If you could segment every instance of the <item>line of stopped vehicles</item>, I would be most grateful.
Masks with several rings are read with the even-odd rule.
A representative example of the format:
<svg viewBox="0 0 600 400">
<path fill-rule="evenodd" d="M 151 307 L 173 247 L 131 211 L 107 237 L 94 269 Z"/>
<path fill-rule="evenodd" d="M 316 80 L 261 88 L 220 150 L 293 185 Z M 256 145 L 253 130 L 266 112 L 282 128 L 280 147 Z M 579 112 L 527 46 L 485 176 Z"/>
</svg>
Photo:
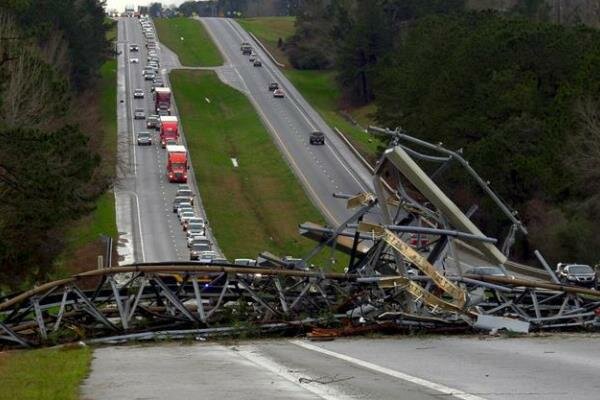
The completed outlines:
<svg viewBox="0 0 600 400">
<path fill-rule="evenodd" d="M 254 51 L 252 45 L 248 42 L 242 42 L 240 48 L 243 55 L 249 55 L 249 60 L 253 65 L 255 67 L 262 67 L 262 62 Z M 312 131 L 309 136 L 309 143 L 312 145 L 325 145 L 325 136 L 323 132 L 317 131 Z M 285 98 L 285 93 L 277 82 L 272 82 L 268 84 L 268 89 L 272 94 L 274 98 Z"/>
<path fill-rule="evenodd" d="M 169 182 L 179 184 L 173 202 L 173 212 L 177 215 L 183 231 L 186 236 L 187 245 L 190 251 L 190 260 L 197 260 L 204 263 L 217 262 L 225 262 L 213 248 L 213 244 L 206 234 L 206 220 L 196 213 L 194 206 L 194 193 L 188 182 L 189 162 L 187 149 L 181 142 L 178 116 L 172 115 L 172 92 L 170 88 L 166 87 L 160 73 L 159 47 L 155 37 L 154 28 L 150 20 L 146 18 L 141 18 L 140 23 L 146 40 L 147 56 L 147 62 L 142 72 L 145 82 L 151 83 L 150 88 L 153 98 L 152 106 L 153 112 L 147 116 L 145 108 L 136 106 L 133 111 L 134 119 L 145 120 L 147 129 L 136 133 L 137 146 L 153 146 L 154 142 L 153 138 L 158 132 L 158 140 L 161 146 L 166 152 L 166 177 Z M 145 88 L 134 88 L 133 93 L 134 100 L 145 100 Z M 140 47 L 136 44 L 129 44 L 130 54 L 139 53 Z M 140 62 L 139 58 L 130 56 L 130 62 L 135 64 Z"/>
</svg>

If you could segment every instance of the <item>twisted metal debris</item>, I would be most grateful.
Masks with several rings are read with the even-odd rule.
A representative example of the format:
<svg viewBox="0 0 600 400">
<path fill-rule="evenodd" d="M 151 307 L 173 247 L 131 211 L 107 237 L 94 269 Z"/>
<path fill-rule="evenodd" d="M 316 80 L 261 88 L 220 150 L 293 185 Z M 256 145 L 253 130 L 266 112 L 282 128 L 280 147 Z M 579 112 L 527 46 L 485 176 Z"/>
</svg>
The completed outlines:
<svg viewBox="0 0 600 400">
<path fill-rule="evenodd" d="M 338 194 L 356 212 L 339 227 L 326 227 L 307 222 L 299 227 L 301 234 L 317 241 L 317 246 L 302 260 L 281 259 L 268 253 L 261 254 L 255 267 L 221 264 L 176 263 L 142 264 L 85 272 L 66 279 L 48 283 L 5 299 L 0 305 L 0 341 L 3 345 L 27 347 L 81 340 L 112 342 L 116 341 L 205 336 L 307 329 L 311 327 L 343 323 L 348 327 L 384 326 L 405 329 L 445 330 L 466 329 L 505 329 L 521 332 L 549 329 L 580 328 L 596 329 L 600 324 L 600 291 L 558 284 L 550 271 L 510 263 L 507 259 L 516 232 L 528 233 L 516 213 L 503 203 L 458 153 L 411 137 L 400 131 L 376 130 L 391 137 L 391 146 L 383 155 L 373 172 L 374 193 Z M 511 226 L 500 251 L 496 246 L 497 239 L 484 235 L 435 183 L 451 163 L 463 166 L 504 214 Z M 310 264 L 310 259 L 327 248 L 349 254 L 349 263 L 344 274 L 325 272 Z M 468 256 L 478 264 L 497 266 L 508 273 L 503 276 L 466 276 L 467 265 L 461 260 Z M 442 164 L 430 175 L 426 174 L 414 160 Z"/>
</svg>

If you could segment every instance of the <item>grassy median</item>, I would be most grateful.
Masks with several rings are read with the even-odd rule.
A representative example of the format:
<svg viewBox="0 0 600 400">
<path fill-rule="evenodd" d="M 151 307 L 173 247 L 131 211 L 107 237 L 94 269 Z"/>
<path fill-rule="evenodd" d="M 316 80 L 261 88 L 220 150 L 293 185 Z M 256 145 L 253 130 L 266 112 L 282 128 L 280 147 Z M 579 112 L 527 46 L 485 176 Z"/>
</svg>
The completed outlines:
<svg viewBox="0 0 600 400">
<path fill-rule="evenodd" d="M 0 353 L 0 400 L 74 400 L 79 398 L 79 386 L 82 380 L 87 376 L 92 354 L 90 348 L 79 348 L 75 349 L 46 349 L 6 352 Z"/>
<path fill-rule="evenodd" d="M 307 197 L 296 177 L 282 157 L 248 99 L 238 91 L 220 82 L 216 74 L 211 71 L 188 71 L 180 70 L 171 72 L 171 80 L 186 136 L 199 188 L 212 229 L 220 246 L 228 258 L 255 257 L 260 251 L 267 250 L 281 256 L 289 255 L 302 256 L 316 244 L 300 236 L 297 229 L 298 224 L 307 221 L 322 222 L 322 217 Z M 315 260 L 326 267 L 328 253 Z M 237 160 L 239 166 L 235 168 L 231 159 Z"/>
<path fill-rule="evenodd" d="M 181 18 L 157 19 L 154 21 L 160 41 L 179 56 L 180 61 L 184 66 L 199 67 L 203 67 L 218 66 L 223 64 L 223 60 L 222 56 L 201 23 L 197 20 L 180 17 Z"/>
</svg>

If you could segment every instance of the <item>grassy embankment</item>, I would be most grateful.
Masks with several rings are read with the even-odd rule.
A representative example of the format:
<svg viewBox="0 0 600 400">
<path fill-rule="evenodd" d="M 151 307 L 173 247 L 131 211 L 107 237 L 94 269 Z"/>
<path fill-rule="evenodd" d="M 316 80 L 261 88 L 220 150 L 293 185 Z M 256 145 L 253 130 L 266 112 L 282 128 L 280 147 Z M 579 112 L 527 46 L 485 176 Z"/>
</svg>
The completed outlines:
<svg viewBox="0 0 600 400">
<path fill-rule="evenodd" d="M 114 193 L 110 190 L 98 198 L 93 211 L 88 215 L 73 223 L 67 230 L 65 238 L 66 248 L 58 262 L 56 276 L 68 275 L 79 270 L 95 268 L 96 264 L 95 259 L 98 254 L 103 254 L 102 245 L 100 238 L 101 233 L 110 236 L 116 240 L 118 236 L 115 208 Z M 117 77 L 117 61 L 112 57 L 102 65 L 98 85 L 98 104 L 90 105 L 99 116 L 99 133 L 102 137 L 99 141 L 97 150 L 102 157 L 101 169 L 106 176 L 114 176 L 115 172 L 117 145 L 117 120 L 116 115 L 117 93 L 116 81 Z M 112 41 L 116 39 L 117 27 L 115 23 L 107 34 L 107 38 Z"/>
<path fill-rule="evenodd" d="M 73 349 L 43 349 L 0 353 L 0 400 L 62 400 L 79 399 L 79 383 L 87 376 L 89 366 L 91 361 L 92 352 L 88 347 Z"/>
<path fill-rule="evenodd" d="M 183 65 L 192 67 L 203 66 L 218 66 L 223 64 L 223 59 L 219 51 L 215 46 L 207 32 L 199 21 L 181 17 L 183 18 L 159 19 L 155 19 L 155 24 L 160 41 L 179 56 L 180 61 Z"/>
<path fill-rule="evenodd" d="M 335 81 L 335 71 L 313 70 L 299 70 L 292 68 L 286 55 L 277 45 L 280 37 L 284 41 L 294 33 L 294 17 L 265 17 L 241 19 L 237 21 L 248 31 L 251 32 L 268 48 L 278 61 L 287 65 L 282 71 L 332 128 L 336 127 L 346 134 L 349 139 L 365 157 L 374 161 L 377 151 L 378 142 L 344 117 L 340 106 L 342 95 L 339 87 Z M 373 105 L 361 108 L 345 109 L 348 114 L 361 125 L 366 126 L 372 123 L 368 115 L 374 111 Z"/>
<path fill-rule="evenodd" d="M 213 71 L 179 71 L 171 72 L 171 80 L 186 136 L 198 184 L 213 231 L 220 246 L 229 259 L 240 257 L 253 257 L 261 251 L 267 250 L 279 255 L 304 255 L 315 243 L 300 236 L 297 231 L 297 224 L 307 221 L 322 222 L 322 218 L 304 192 L 301 186 L 273 143 L 271 136 L 261 122 L 249 100 L 241 93 L 221 82 Z M 322 266 L 327 267 L 329 253 L 315 260 Z M 232 157 L 238 161 L 239 167 L 233 167 Z M 346 265 L 338 264 L 342 268 Z"/>
</svg>

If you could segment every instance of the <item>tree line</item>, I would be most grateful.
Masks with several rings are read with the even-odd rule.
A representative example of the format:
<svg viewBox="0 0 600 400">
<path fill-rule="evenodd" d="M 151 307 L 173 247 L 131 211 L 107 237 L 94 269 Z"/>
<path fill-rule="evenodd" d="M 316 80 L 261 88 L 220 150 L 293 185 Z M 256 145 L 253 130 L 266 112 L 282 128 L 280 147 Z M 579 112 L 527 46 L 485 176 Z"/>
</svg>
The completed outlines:
<svg viewBox="0 0 600 400">
<path fill-rule="evenodd" d="M 393 128 L 400 126 L 415 136 L 456 149 L 462 149 L 466 157 L 502 197 L 518 210 L 532 234 L 518 241 L 517 256 L 528 260 L 533 248 L 539 248 L 553 261 L 577 261 L 595 264 L 600 261 L 600 186 L 597 179 L 600 172 L 600 31 L 580 25 L 560 25 L 545 21 L 533 7 L 544 7 L 544 2 L 520 1 L 509 11 L 468 10 L 462 0 L 305 0 L 298 14 L 295 35 L 284 45 L 295 68 L 334 68 L 346 102 L 361 105 L 372 103 L 376 105 L 375 120 L 380 125 Z M 477 203 L 481 210 L 474 218 L 489 234 L 502 237 L 507 227 L 473 185 L 464 180 L 464 174 L 452 168 L 443 183 L 465 209 Z"/>
<path fill-rule="evenodd" d="M 97 131 L 86 114 L 89 110 L 84 99 L 92 99 L 100 66 L 110 53 L 110 45 L 106 39 L 107 26 L 102 2 L 95 0 L 3 0 L 0 5 L 0 273 L 0 287 L 13 289 L 45 278 L 52 268 L 54 260 L 61 251 L 65 224 L 90 211 L 97 196 L 105 190 L 110 178 L 99 172 L 100 157 L 91 146 Z"/>
</svg>

